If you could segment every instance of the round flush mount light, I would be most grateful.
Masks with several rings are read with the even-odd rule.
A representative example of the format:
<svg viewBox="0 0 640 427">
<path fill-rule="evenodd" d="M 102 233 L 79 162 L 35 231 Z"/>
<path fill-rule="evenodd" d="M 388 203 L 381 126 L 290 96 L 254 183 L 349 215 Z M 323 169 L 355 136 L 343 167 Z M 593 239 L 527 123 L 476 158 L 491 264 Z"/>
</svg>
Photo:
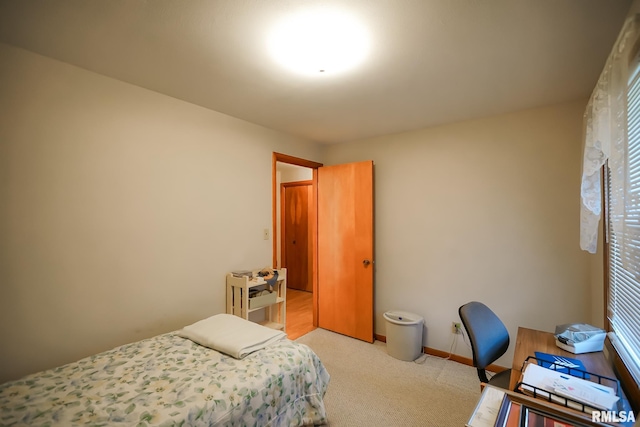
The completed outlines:
<svg viewBox="0 0 640 427">
<path fill-rule="evenodd" d="M 337 74 L 353 68 L 361 63 L 369 51 L 369 37 L 364 27 L 352 16 L 345 12 L 333 9 L 321 8 L 302 11 L 291 15 L 281 20 L 274 28 L 269 39 L 269 50 L 276 61 L 289 69 L 302 74 Z"/>
</svg>

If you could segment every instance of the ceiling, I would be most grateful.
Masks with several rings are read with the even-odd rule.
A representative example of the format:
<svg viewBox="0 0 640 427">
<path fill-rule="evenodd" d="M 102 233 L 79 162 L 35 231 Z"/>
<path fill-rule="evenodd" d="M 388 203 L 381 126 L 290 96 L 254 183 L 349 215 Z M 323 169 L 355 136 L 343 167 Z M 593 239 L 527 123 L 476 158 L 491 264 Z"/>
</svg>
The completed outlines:
<svg viewBox="0 0 640 427">
<path fill-rule="evenodd" d="M 0 40 L 83 68 L 289 134 L 324 143 L 339 143 L 589 97 L 631 4 L 631 0 L 324 0 L 0 0 Z M 343 74 L 320 73 L 309 76 L 296 75 L 280 67 L 270 56 L 265 43 L 274 22 L 289 13 L 317 4 L 338 5 L 361 19 L 371 36 L 371 52 L 360 67 Z"/>
</svg>

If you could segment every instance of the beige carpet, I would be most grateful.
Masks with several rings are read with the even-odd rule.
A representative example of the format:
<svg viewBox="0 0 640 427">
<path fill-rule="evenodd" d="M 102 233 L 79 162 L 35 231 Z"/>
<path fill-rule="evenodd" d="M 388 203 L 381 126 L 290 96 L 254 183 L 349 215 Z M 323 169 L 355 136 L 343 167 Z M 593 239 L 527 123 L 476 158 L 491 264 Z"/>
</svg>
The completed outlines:
<svg viewBox="0 0 640 427">
<path fill-rule="evenodd" d="M 331 378 L 325 400 L 330 426 L 431 426 L 435 427 L 464 426 L 471 414 L 480 395 L 479 381 L 476 374 L 475 368 L 433 356 L 422 356 L 415 362 L 399 361 L 386 353 L 386 344 L 376 341 L 373 345 L 321 329 L 317 329 L 295 340 L 311 347 L 318 355 L 330 374 Z"/>
</svg>

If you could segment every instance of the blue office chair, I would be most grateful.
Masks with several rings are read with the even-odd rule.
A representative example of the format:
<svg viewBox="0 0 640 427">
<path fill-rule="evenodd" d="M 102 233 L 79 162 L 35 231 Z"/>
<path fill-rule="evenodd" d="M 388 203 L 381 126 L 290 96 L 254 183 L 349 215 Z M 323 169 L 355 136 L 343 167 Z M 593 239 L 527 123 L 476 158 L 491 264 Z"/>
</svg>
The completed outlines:
<svg viewBox="0 0 640 427">
<path fill-rule="evenodd" d="M 488 379 L 485 368 L 492 363 L 505 353 L 508 348 L 510 340 L 508 331 L 500 319 L 496 316 L 494 312 L 485 305 L 476 301 L 465 304 L 459 308 L 459 314 L 470 341 L 473 355 L 473 365 L 477 368 L 478 376 L 481 382 L 490 384 L 505 389 L 509 388 L 511 370 L 506 370 L 496 374 Z"/>
</svg>

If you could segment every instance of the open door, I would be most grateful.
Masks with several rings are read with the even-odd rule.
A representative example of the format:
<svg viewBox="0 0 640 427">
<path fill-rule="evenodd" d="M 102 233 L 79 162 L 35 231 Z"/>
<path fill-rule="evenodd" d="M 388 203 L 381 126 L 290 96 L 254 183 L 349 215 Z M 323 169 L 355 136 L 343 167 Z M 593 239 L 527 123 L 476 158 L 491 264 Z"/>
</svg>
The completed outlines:
<svg viewBox="0 0 640 427">
<path fill-rule="evenodd" d="M 278 230 L 276 207 L 277 182 L 276 163 L 281 162 L 313 169 L 311 214 L 309 222 L 311 227 L 311 246 L 315 251 L 311 264 L 313 287 L 313 325 L 369 342 L 374 341 L 373 324 L 373 178 L 373 162 L 369 161 L 326 167 L 319 163 L 274 152 L 272 165 L 273 209 L 273 231 Z M 275 238 L 273 244 L 273 266 L 277 266 L 278 245 Z"/>
<path fill-rule="evenodd" d="M 317 250 L 318 274 L 317 298 L 318 304 L 318 326 L 339 333 L 369 342 L 374 342 L 373 316 L 373 161 L 318 167 L 318 207 L 317 212 L 318 230 Z"/>
</svg>

